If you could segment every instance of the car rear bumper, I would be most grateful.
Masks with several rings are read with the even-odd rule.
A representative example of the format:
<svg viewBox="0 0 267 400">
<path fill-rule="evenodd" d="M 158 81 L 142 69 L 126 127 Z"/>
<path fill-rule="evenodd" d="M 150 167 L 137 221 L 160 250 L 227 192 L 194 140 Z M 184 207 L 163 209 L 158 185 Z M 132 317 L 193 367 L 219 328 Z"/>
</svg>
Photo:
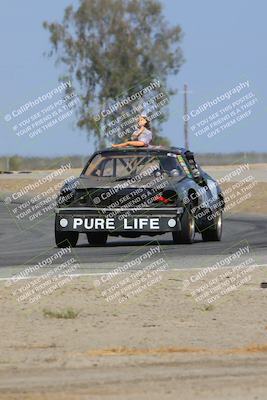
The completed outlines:
<svg viewBox="0 0 267 400">
<path fill-rule="evenodd" d="M 124 232 L 155 233 L 170 232 L 180 230 L 180 218 L 184 211 L 183 207 L 175 208 L 167 208 L 163 207 L 139 209 L 115 208 L 58 208 L 55 210 L 56 214 L 56 230 L 61 231 L 92 232 L 104 232 L 117 233 Z"/>
</svg>

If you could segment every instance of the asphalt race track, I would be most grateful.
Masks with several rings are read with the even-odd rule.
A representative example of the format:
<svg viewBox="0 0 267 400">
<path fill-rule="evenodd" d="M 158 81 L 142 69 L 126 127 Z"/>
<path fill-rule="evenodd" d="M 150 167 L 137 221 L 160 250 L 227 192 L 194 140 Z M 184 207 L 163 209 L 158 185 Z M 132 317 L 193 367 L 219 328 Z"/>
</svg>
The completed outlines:
<svg viewBox="0 0 267 400">
<path fill-rule="evenodd" d="M 80 235 L 78 245 L 73 251 L 80 265 L 78 272 L 83 274 L 108 272 L 125 261 L 142 248 L 159 245 L 171 269 L 181 269 L 193 267 L 202 268 L 213 264 L 220 258 L 232 253 L 234 247 L 249 245 L 255 263 L 259 265 L 267 265 L 267 217 L 235 215 L 225 218 L 223 238 L 221 242 L 203 242 L 198 233 L 195 238 L 195 243 L 191 245 L 173 245 L 170 234 L 152 237 L 144 236 L 136 239 L 116 238 L 109 238 L 106 247 L 95 247 L 88 245 L 85 234 Z M 19 230 L 4 204 L 0 202 L 0 278 L 6 278 L 30 265 L 34 265 L 39 261 L 59 250 L 54 246 L 54 215 L 50 215 L 47 219 L 40 222 L 29 230 Z"/>
</svg>

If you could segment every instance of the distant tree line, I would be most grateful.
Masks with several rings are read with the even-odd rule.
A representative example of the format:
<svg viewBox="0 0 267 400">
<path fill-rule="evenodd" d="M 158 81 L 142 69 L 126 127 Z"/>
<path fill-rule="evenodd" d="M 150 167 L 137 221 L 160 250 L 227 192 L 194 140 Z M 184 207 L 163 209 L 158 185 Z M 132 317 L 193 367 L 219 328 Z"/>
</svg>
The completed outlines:
<svg viewBox="0 0 267 400">
<path fill-rule="evenodd" d="M 73 168 L 82 168 L 85 164 L 89 157 L 89 156 L 76 155 L 57 157 L 24 157 L 17 155 L 4 157 L 0 157 L 0 172 L 5 171 L 21 171 L 44 170 L 56 169 L 62 165 L 70 162 Z M 195 156 L 197 161 L 202 165 L 220 165 L 239 164 L 244 162 L 253 163 L 267 163 L 267 153 L 260 153 L 252 152 L 246 153 L 241 152 L 237 153 L 196 153 Z"/>
<path fill-rule="evenodd" d="M 239 164 L 248 162 L 252 164 L 261 163 L 267 163 L 267 153 L 249 152 L 237 152 L 235 153 L 195 153 L 196 158 L 198 162 L 202 165 L 220 165 Z"/>
<path fill-rule="evenodd" d="M 73 168 L 81 168 L 85 163 L 88 160 L 89 156 L 82 156 L 78 155 L 53 157 L 25 157 L 17 155 L 15 155 L 8 157 L 0 157 L 0 171 L 21 171 L 44 170 L 49 170 L 59 168 L 62 164 L 66 164 L 70 162 Z"/>
</svg>

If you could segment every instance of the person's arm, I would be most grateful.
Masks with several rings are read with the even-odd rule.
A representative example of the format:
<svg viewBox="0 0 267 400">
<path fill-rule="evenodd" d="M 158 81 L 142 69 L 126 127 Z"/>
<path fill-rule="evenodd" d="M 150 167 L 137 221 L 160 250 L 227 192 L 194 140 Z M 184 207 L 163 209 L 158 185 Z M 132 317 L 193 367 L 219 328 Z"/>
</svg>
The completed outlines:
<svg viewBox="0 0 267 400">
<path fill-rule="evenodd" d="M 139 134 L 138 132 L 134 132 L 131 136 L 132 141 L 133 140 L 136 140 L 138 138 Z"/>
<path fill-rule="evenodd" d="M 140 128 L 137 132 L 136 130 L 131 136 L 132 141 L 133 140 L 137 140 L 139 136 L 142 132 L 144 129 L 144 127 Z"/>
</svg>

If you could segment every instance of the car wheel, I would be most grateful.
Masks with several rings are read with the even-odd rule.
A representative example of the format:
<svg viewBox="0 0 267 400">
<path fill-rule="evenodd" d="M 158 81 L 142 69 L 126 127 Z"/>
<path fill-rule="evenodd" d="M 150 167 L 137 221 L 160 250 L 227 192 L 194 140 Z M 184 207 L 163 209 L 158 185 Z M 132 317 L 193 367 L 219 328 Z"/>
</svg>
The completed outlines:
<svg viewBox="0 0 267 400">
<path fill-rule="evenodd" d="M 91 232 L 86 234 L 87 235 L 87 239 L 89 243 L 89 244 L 93 245 L 97 245 L 102 246 L 100 245 L 105 245 L 108 237 L 108 234 L 103 232 Z"/>
<path fill-rule="evenodd" d="M 220 211 L 216 216 L 210 226 L 202 232 L 202 237 L 203 241 L 220 241 L 222 236 L 223 220 L 222 216 L 222 212 Z"/>
<path fill-rule="evenodd" d="M 184 213 L 180 221 L 181 223 L 181 231 L 178 231 L 172 232 L 174 244 L 178 244 L 182 243 L 189 244 L 193 243 L 195 234 L 195 220 L 193 214 L 191 213 L 191 209 L 185 209 Z"/>
<path fill-rule="evenodd" d="M 79 235 L 79 233 L 77 232 L 71 232 L 59 231 L 55 230 L 55 238 L 56 246 L 60 248 L 71 247 L 75 247 L 77 243 Z"/>
</svg>

